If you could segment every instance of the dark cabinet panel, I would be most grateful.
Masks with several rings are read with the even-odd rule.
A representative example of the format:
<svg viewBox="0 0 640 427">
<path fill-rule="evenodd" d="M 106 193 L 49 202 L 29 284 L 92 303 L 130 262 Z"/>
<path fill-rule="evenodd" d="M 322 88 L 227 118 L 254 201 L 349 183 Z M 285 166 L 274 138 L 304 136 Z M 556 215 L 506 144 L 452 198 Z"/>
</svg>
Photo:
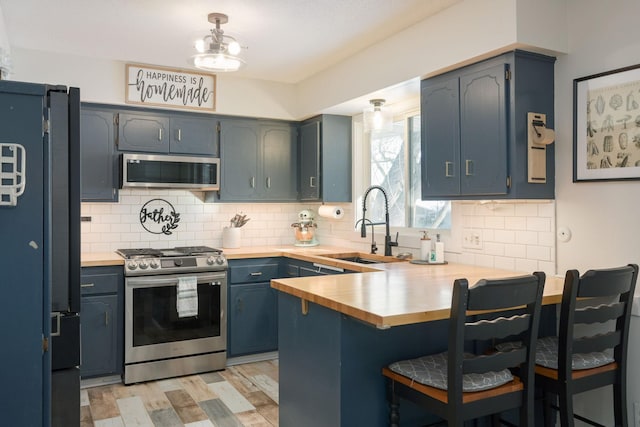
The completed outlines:
<svg viewBox="0 0 640 427">
<path fill-rule="evenodd" d="M 230 327 L 229 332 L 228 353 L 230 357 L 277 350 L 277 291 L 271 288 L 269 282 L 252 284 L 232 285 L 229 291 L 229 317 Z"/>
<path fill-rule="evenodd" d="M 80 327 L 81 343 L 81 354 L 80 373 L 83 378 L 111 375 L 118 375 L 122 373 L 124 341 L 124 314 L 123 310 L 124 286 L 124 275 L 121 267 L 87 267 L 82 269 L 81 284 L 81 323 Z"/>
<path fill-rule="evenodd" d="M 157 153 L 169 153 L 169 117 L 158 114 L 120 112 L 118 115 L 118 149 L 124 151 L 152 152 Z"/>
<path fill-rule="evenodd" d="M 117 324 L 118 304 L 116 295 L 104 295 L 83 297 L 81 303 L 82 316 L 81 333 L 82 340 L 81 345 L 81 374 L 82 378 L 118 373 L 117 358 L 117 343 L 118 335 L 116 326 Z"/>
<path fill-rule="evenodd" d="M 352 117 L 333 115 L 321 115 L 303 122 L 300 128 L 299 146 L 300 150 L 300 168 L 299 172 L 300 200 L 309 201 L 340 202 L 351 202 L 352 162 Z"/>
<path fill-rule="evenodd" d="M 102 110 L 82 107 L 80 123 L 81 127 L 81 197 L 84 202 L 96 202 L 101 201 L 114 202 L 118 201 L 117 185 L 117 156 L 115 156 L 114 112 L 109 110 Z"/>
<path fill-rule="evenodd" d="M 546 149 L 546 182 L 529 183 L 527 168 L 527 112 L 543 113 L 553 118 L 554 58 L 521 51 L 514 51 L 422 81 L 421 90 L 422 198 L 426 200 L 449 199 L 514 198 L 550 199 L 554 197 L 554 163 L 553 144 Z"/>
<path fill-rule="evenodd" d="M 254 120 L 227 119 L 220 122 L 221 168 L 222 173 L 220 197 L 221 201 L 293 201 L 297 199 L 297 148 L 295 127 L 288 123 L 276 123 Z"/>
<path fill-rule="evenodd" d="M 181 154 L 204 155 L 212 157 L 219 157 L 218 143 L 217 122 L 213 117 L 208 118 L 181 116 L 171 116 L 170 121 L 171 138 L 170 141 L 170 152 L 176 154 Z"/>
</svg>

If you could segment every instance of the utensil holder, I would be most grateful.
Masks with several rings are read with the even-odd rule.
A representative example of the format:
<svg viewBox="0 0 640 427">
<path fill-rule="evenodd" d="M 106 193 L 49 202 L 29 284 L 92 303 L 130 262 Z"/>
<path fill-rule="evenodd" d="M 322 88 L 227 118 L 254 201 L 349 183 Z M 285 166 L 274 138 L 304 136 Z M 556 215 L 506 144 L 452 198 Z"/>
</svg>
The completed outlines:
<svg viewBox="0 0 640 427">
<path fill-rule="evenodd" d="M 222 248 L 239 248 L 241 240 L 241 228 L 237 227 L 224 227 L 222 237 Z"/>
</svg>

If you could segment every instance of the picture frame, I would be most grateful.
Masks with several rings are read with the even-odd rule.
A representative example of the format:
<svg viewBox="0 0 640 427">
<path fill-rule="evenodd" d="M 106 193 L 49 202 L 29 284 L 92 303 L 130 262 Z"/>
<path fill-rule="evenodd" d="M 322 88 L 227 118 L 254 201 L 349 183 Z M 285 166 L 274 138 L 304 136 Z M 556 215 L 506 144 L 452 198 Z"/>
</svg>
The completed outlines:
<svg viewBox="0 0 640 427">
<path fill-rule="evenodd" d="M 574 79 L 573 182 L 587 181 L 640 180 L 640 64 Z"/>
</svg>

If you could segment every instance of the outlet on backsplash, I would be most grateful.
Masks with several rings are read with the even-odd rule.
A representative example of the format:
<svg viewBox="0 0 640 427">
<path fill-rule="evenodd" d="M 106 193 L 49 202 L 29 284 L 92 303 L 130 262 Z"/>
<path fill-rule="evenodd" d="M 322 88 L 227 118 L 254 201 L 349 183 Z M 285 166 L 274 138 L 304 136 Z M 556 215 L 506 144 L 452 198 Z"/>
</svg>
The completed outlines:
<svg viewBox="0 0 640 427">
<path fill-rule="evenodd" d="M 476 229 L 465 228 L 463 231 L 462 240 L 462 244 L 463 248 L 472 249 L 482 249 L 483 245 L 482 236 L 482 230 Z"/>
</svg>

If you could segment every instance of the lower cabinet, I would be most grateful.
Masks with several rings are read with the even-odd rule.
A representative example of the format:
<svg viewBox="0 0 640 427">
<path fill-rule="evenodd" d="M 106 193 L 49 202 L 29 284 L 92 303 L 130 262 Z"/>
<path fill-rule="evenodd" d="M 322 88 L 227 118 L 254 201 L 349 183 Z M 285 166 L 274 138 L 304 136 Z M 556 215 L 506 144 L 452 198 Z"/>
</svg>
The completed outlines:
<svg viewBox="0 0 640 427">
<path fill-rule="evenodd" d="M 229 357 L 233 357 L 268 352 L 278 350 L 277 300 L 277 291 L 270 286 L 271 279 L 280 277 L 280 258 L 256 258 L 256 259 L 229 260 L 228 322 L 228 340 L 227 353 Z"/>
<path fill-rule="evenodd" d="M 123 308 L 123 272 L 121 267 L 88 267 L 82 269 L 81 284 L 81 360 L 80 373 L 83 378 L 122 374 L 124 337 L 123 321 L 124 317 Z"/>
<path fill-rule="evenodd" d="M 229 356 L 236 356 L 277 350 L 278 343 L 277 328 L 277 295 L 275 290 L 270 287 L 270 281 L 252 284 L 232 285 L 229 291 L 230 304 L 229 309 L 229 344 L 228 352 Z"/>
</svg>

